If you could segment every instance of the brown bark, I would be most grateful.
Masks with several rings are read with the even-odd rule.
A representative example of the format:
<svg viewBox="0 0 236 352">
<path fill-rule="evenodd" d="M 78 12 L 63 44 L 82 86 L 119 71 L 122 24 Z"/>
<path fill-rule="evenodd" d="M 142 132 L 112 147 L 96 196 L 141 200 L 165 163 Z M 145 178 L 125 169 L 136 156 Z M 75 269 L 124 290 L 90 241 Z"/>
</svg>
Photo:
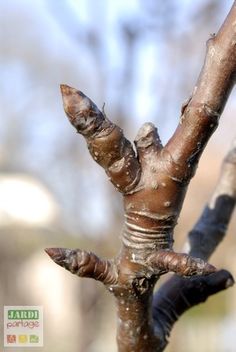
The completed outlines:
<svg viewBox="0 0 236 352">
<path fill-rule="evenodd" d="M 189 243 L 190 249 L 189 254 L 207 260 L 225 236 L 230 219 L 236 203 L 236 139 L 235 139 L 229 152 L 223 161 L 221 173 L 217 186 L 208 204 L 203 211 L 198 221 L 189 234 Z M 174 323 L 179 319 L 180 315 L 195 305 L 204 302 L 209 296 L 233 285 L 234 281 L 231 274 L 225 270 L 221 270 L 209 276 L 202 276 L 186 279 L 174 275 L 163 285 L 154 296 L 153 303 L 153 318 L 156 326 L 162 333 L 166 342 Z"/>
<path fill-rule="evenodd" d="M 205 212 L 199 223 L 190 234 L 191 250 L 189 254 L 175 253 L 172 248 L 173 242 L 173 233 L 185 196 L 189 182 L 194 174 L 201 154 L 207 142 L 215 129 L 234 83 L 236 64 L 236 2 L 230 12 L 216 36 L 208 40 L 206 58 L 196 86 L 190 99 L 183 107 L 180 122 L 173 136 L 166 145 L 162 146 L 157 130 L 153 124 L 147 123 L 142 126 L 135 140 L 136 153 L 129 141 L 125 138 L 121 129 L 110 121 L 106 117 L 89 98 L 79 91 L 66 85 L 61 86 L 65 112 L 73 126 L 86 139 L 89 150 L 95 161 L 101 165 L 116 188 L 123 196 L 125 221 L 121 249 L 115 260 L 103 260 L 91 253 L 79 250 L 59 249 L 53 248 L 46 250 L 54 261 L 79 276 L 91 277 L 104 283 L 116 299 L 118 319 L 117 341 L 119 352 L 142 351 L 163 351 L 172 325 L 185 310 L 202 301 L 212 294 L 233 284 L 233 279 L 227 271 L 218 271 L 206 261 L 225 231 L 233 210 L 235 195 L 222 193 Z M 179 274 L 168 281 L 155 296 L 152 307 L 153 290 L 155 283 L 161 275 L 170 271 Z M 222 217 L 220 207 L 227 203 L 227 212 Z M 174 303 L 172 299 L 178 288 L 179 298 Z M 194 278 L 181 278 L 187 276 Z"/>
</svg>

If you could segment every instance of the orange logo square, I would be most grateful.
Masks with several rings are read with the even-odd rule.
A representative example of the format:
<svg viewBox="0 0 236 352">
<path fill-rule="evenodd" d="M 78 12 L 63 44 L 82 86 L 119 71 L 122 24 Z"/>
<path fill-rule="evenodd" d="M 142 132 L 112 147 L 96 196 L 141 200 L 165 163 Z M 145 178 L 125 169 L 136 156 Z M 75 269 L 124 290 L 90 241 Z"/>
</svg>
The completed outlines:
<svg viewBox="0 0 236 352">
<path fill-rule="evenodd" d="M 7 343 L 11 344 L 12 343 L 16 343 L 16 335 L 7 335 Z"/>
</svg>

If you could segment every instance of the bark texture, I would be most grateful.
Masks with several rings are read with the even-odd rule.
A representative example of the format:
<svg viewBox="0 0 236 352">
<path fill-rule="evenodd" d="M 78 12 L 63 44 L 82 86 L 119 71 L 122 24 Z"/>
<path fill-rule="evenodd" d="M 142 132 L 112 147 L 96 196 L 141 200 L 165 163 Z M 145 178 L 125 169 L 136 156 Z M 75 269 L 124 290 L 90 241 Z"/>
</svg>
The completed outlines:
<svg viewBox="0 0 236 352">
<path fill-rule="evenodd" d="M 178 127 L 169 142 L 163 147 L 155 125 L 146 122 L 140 129 L 134 142 L 136 150 L 125 137 L 122 130 L 108 119 L 89 98 L 79 91 L 66 85 L 61 85 L 64 108 L 71 123 L 86 140 L 90 153 L 95 161 L 103 167 L 110 180 L 123 196 L 124 204 L 124 226 L 120 253 L 112 260 L 99 259 L 95 254 L 80 250 L 52 248 L 46 250 L 50 257 L 58 264 L 80 277 L 90 277 L 102 282 L 116 298 L 118 320 L 117 335 L 118 351 L 123 352 L 144 352 L 163 351 L 168 341 L 168 337 L 174 323 L 182 313 L 194 305 L 204 301 L 212 294 L 233 285 L 233 277 L 225 270 L 218 271 L 206 261 L 225 234 L 235 203 L 236 153 L 234 144 L 223 164 L 221 178 L 214 194 L 199 220 L 189 235 L 190 253 L 175 253 L 173 249 L 173 232 L 178 219 L 189 183 L 194 174 L 200 157 L 208 140 L 216 128 L 228 97 L 234 84 L 236 65 L 236 4 L 234 3 L 229 14 L 217 35 L 208 40 L 205 61 L 197 83 L 189 100 L 182 108 L 182 113 Z M 176 274 L 165 283 L 153 297 L 154 286 L 160 276 L 170 271 Z"/>
</svg>

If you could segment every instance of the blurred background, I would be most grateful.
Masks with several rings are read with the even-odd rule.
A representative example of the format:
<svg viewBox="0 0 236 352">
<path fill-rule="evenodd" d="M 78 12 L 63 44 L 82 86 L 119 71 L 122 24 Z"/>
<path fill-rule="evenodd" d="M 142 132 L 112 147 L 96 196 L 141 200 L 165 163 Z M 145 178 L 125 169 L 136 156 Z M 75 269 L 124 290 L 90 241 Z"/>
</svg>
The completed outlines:
<svg viewBox="0 0 236 352">
<path fill-rule="evenodd" d="M 100 284 L 88 279 L 79 279 L 54 264 L 43 251 L 44 247 L 59 246 L 91 250 L 104 257 L 113 257 L 119 249 L 119 236 L 122 230 L 122 208 L 121 197 L 112 188 L 100 167 L 93 162 L 81 137 L 77 135 L 66 119 L 59 91 L 59 83 L 65 83 L 81 90 L 101 108 L 104 103 L 107 116 L 124 129 L 127 137 L 133 141 L 140 125 L 147 121 L 155 122 L 164 143 L 169 139 L 178 123 L 181 105 L 190 95 L 202 66 L 205 52 L 205 43 L 209 36 L 217 31 L 232 4 L 232 0 L 164 0 L 8 0 L 0 0 L 0 77 L 0 310 L 0 337 L 2 349 L 3 333 L 3 305 L 42 305 L 44 309 L 44 347 L 38 349 L 47 352 L 91 352 L 116 351 L 115 334 L 115 309 L 113 299 Z M 213 297 L 205 304 L 195 308 L 181 318 L 174 328 L 167 352 L 234 352 L 236 342 L 236 292 L 234 287 Z M 180 252 L 187 234 L 195 222 L 213 190 L 219 173 L 221 161 L 235 133 L 236 98 L 233 92 L 224 112 L 219 129 L 212 138 L 202 158 L 196 176 L 191 184 L 175 234 L 175 249 Z M 212 257 L 211 262 L 218 267 L 228 269 L 236 276 L 236 240 L 234 236 L 236 225 L 234 216 L 224 242 Z"/>
</svg>

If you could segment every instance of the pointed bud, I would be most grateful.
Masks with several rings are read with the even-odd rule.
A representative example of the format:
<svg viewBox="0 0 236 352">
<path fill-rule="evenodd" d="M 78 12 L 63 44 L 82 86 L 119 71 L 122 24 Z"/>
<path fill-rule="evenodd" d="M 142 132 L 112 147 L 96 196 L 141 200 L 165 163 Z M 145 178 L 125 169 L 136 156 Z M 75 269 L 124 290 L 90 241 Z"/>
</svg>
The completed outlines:
<svg viewBox="0 0 236 352">
<path fill-rule="evenodd" d="M 73 257 L 76 255 L 76 251 L 74 250 L 67 249 L 63 248 L 48 248 L 44 250 L 51 258 L 55 263 L 63 267 L 68 270 L 71 270 L 71 266 Z"/>
<path fill-rule="evenodd" d="M 176 253 L 172 251 L 168 250 L 160 250 L 154 254 L 149 257 L 149 261 L 153 267 L 158 271 L 158 270 L 162 273 L 173 272 L 181 276 L 207 275 L 208 275 L 217 271 L 217 269 L 212 265 L 199 258 L 191 257 L 190 255 L 183 253 Z"/>
<path fill-rule="evenodd" d="M 62 84 L 60 87 L 62 95 L 64 109 L 72 125 L 76 128 L 78 132 L 84 135 L 88 135 L 92 133 L 103 123 L 104 117 L 101 111 L 97 107 L 85 94 L 80 91 L 66 85 Z"/>
</svg>

